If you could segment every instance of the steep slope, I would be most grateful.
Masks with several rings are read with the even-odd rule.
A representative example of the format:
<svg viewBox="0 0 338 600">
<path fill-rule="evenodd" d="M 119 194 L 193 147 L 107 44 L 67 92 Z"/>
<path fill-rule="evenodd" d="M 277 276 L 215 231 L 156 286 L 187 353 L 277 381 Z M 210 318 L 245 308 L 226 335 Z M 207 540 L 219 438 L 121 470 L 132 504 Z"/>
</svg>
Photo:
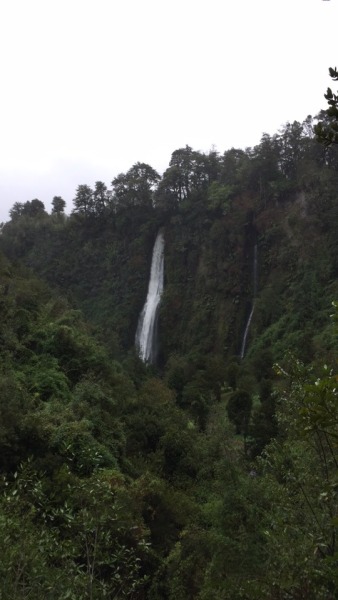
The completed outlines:
<svg viewBox="0 0 338 600">
<path fill-rule="evenodd" d="M 129 597 L 138 600 L 241 600 L 289 598 L 296 600 L 333 600 L 337 594 L 336 544 L 338 451 L 337 447 L 336 330 L 330 315 L 337 289 L 338 261 L 338 159 L 335 150 L 321 151 L 301 124 L 294 123 L 272 139 L 265 135 L 257 148 L 204 155 L 188 147 L 175 151 L 161 181 L 148 166 L 138 164 L 114 181 L 111 195 L 103 191 L 97 204 L 82 205 L 80 188 L 73 215 L 47 214 L 38 200 L 14 207 L 11 221 L 2 228 L 0 245 L 17 264 L 0 257 L 1 338 L 1 462 L 0 534 L 7 542 L 1 551 L 0 595 L 14 599 L 43 597 L 76 598 Z M 137 357 L 133 348 L 137 320 L 146 296 L 154 238 L 161 226 L 165 236 L 165 282 L 160 311 L 160 378 Z M 254 299 L 254 306 L 243 361 L 238 357 Z M 53 287 L 53 291 L 25 269 L 18 262 L 28 265 Z M 89 327 L 73 303 L 92 321 Z"/>
<path fill-rule="evenodd" d="M 265 135 L 258 146 L 245 152 L 233 149 L 220 156 L 213 152 L 203 155 L 187 147 L 174 152 L 169 167 L 155 189 L 153 172 L 150 167 L 138 164 L 113 182 L 113 191 L 96 207 L 94 200 L 91 210 L 82 209 L 77 198 L 74 212 L 71 216 L 30 213 L 26 206 L 14 213 L 12 221 L 3 227 L 0 244 L 10 258 L 22 260 L 42 277 L 68 295 L 102 331 L 102 337 L 116 357 L 133 348 L 138 318 L 147 293 L 152 247 L 159 227 L 164 226 L 166 243 L 165 258 L 165 287 L 160 310 L 160 364 L 164 366 L 172 354 L 200 356 L 211 353 L 226 361 L 240 354 L 245 328 L 252 306 L 254 291 L 253 273 L 255 246 L 257 254 L 257 284 L 255 308 L 247 338 L 246 351 L 248 358 L 268 349 L 276 359 L 291 348 L 308 360 L 329 349 L 330 343 L 320 334 L 336 292 L 335 280 L 337 272 L 337 153 L 334 149 L 324 150 L 308 135 L 309 123 L 309 119 L 303 124 L 288 124 L 282 133 L 271 138 Z"/>
</svg>

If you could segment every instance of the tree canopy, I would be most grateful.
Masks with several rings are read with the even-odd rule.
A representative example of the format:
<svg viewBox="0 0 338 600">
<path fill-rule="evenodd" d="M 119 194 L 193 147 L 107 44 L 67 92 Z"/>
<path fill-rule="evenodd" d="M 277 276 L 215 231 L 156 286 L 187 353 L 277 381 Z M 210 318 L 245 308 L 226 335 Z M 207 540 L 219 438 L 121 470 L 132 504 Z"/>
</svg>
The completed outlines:
<svg viewBox="0 0 338 600">
<path fill-rule="evenodd" d="M 0 475 L 0 597 L 18 600 L 24 598 L 167 600 L 335 600 L 338 584 L 336 536 L 337 518 L 337 314 L 332 302 L 338 295 L 338 157 L 336 144 L 319 145 L 314 136 L 314 119 L 309 115 L 304 121 L 287 123 L 274 135 L 265 134 L 254 148 L 201 152 L 188 146 L 176 149 L 162 177 L 149 165 L 139 162 L 113 179 L 110 186 L 98 180 L 93 188 L 83 183 L 77 187 L 72 214 L 66 215 L 63 197 L 53 197 L 51 215 L 38 199 L 15 204 L 0 236 Z M 153 247 L 159 228 L 163 228 L 165 240 L 165 279 L 158 320 L 159 361 L 150 367 L 140 360 L 134 346 L 138 318 L 146 299 Z M 245 353 L 240 352 L 246 335 Z"/>
</svg>

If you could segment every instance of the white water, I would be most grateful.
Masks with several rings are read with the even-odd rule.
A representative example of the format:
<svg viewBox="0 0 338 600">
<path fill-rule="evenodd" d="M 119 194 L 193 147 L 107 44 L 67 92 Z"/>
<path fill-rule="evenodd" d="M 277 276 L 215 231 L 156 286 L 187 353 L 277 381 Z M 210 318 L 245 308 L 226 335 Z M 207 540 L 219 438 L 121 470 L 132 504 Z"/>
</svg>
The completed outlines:
<svg viewBox="0 0 338 600">
<path fill-rule="evenodd" d="M 244 358 L 246 346 L 247 338 L 251 322 L 254 311 L 254 304 L 253 304 L 251 309 L 249 317 L 247 321 L 246 327 L 244 333 L 242 343 L 240 355 L 241 360 L 242 359 Z"/>
<path fill-rule="evenodd" d="M 152 259 L 151 270 L 147 296 L 145 304 L 140 315 L 136 334 L 135 343 L 139 353 L 140 358 L 145 362 L 153 363 L 156 358 L 156 325 L 158 309 L 163 290 L 164 280 L 164 235 L 161 229 L 158 234 L 154 245 Z"/>
<path fill-rule="evenodd" d="M 240 358 L 243 359 L 245 354 L 247 339 L 248 334 L 254 311 L 255 306 L 254 304 L 254 300 L 256 296 L 257 290 L 257 245 L 255 245 L 254 248 L 253 272 L 253 301 L 252 306 L 246 325 L 243 337 L 240 355 Z"/>
</svg>

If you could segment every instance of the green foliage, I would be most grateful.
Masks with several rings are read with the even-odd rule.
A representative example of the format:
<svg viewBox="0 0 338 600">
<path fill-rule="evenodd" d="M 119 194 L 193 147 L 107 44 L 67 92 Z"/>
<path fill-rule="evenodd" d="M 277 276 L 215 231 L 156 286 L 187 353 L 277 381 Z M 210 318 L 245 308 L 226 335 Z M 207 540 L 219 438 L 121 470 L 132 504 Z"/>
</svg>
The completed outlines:
<svg viewBox="0 0 338 600">
<path fill-rule="evenodd" d="M 228 400 L 227 407 L 228 415 L 230 420 L 235 426 L 237 434 L 241 434 L 247 435 L 248 431 L 249 424 L 252 406 L 252 399 L 249 393 L 243 390 L 237 390 L 231 394 Z"/>
<path fill-rule="evenodd" d="M 74 200 L 74 213 L 87 217 L 94 212 L 94 208 L 93 193 L 92 189 L 86 184 L 83 184 L 78 186 Z"/>
<path fill-rule="evenodd" d="M 260 382 L 259 389 L 259 396 L 260 404 L 253 412 L 252 419 L 249 428 L 249 438 L 247 442 L 247 448 L 250 455 L 254 457 L 260 455 L 270 440 L 276 437 L 278 433 L 278 429 L 276 417 L 276 395 L 273 390 L 272 381 L 263 378 Z"/>
<path fill-rule="evenodd" d="M 1 552 L 0 596 L 15 598 L 124 598 L 157 600 L 332 599 L 337 595 L 336 545 L 337 429 L 335 372 L 317 365 L 335 364 L 337 337 L 329 318 L 331 298 L 338 294 L 337 153 L 332 145 L 324 151 L 314 140 L 311 116 L 303 122 L 288 123 L 274 136 L 264 135 L 255 148 L 203 154 L 187 146 L 174 151 L 162 178 L 147 164 L 137 163 L 114 179 L 110 190 L 103 182 L 78 186 L 71 216 L 64 215 L 64 200 L 55 195 L 50 216 L 38 199 L 13 205 L 10 222 L 1 227 L 0 245 L 17 266 L 0 255 L 0 431 L 1 469 L 4 474 L 0 512 L 0 535 L 6 542 Z M 142 363 L 133 348 L 138 317 L 146 296 L 153 243 L 159 227 L 165 231 L 165 287 L 159 314 L 160 351 L 158 365 L 150 368 Z M 239 359 L 248 310 L 255 298 L 245 359 Z M 54 291 L 17 265 L 20 260 L 35 271 Z M 285 357 L 289 348 L 309 367 Z M 258 277 L 253 285 L 254 257 L 257 249 Z M 272 368 L 277 360 L 284 383 Z"/>
<path fill-rule="evenodd" d="M 260 281 L 247 351 L 248 359 L 254 342 L 253 353 L 278 340 L 274 357 L 279 358 L 290 345 L 302 353 L 306 348 L 308 361 L 313 358 L 312 338 L 319 333 L 328 308 L 324 305 L 328 283 L 337 271 L 337 234 L 336 221 L 337 157 L 332 147 L 325 153 L 313 138 L 312 116 L 302 122 L 286 123 L 280 132 L 272 136 L 264 133 L 259 145 L 245 151 L 233 148 L 221 156 L 214 151 L 204 154 L 187 146 L 174 151 L 168 168 L 162 178 L 149 165 L 137 163 L 113 180 L 111 189 L 98 180 L 93 189 L 84 184 L 78 186 L 73 214 L 68 218 L 61 218 L 63 207 L 61 197 L 55 196 L 61 206 L 50 217 L 44 212 L 37 218 L 28 216 L 36 201 L 20 205 L 13 207 L 12 220 L 3 227 L 1 245 L 11 257 L 23 259 L 51 284 L 65 290 L 100 331 L 115 358 L 133 346 L 138 316 L 145 299 L 154 237 L 159 226 L 164 224 L 166 241 L 165 272 L 166 282 L 160 313 L 161 352 L 160 363 L 164 366 L 171 354 L 216 353 L 227 360 L 241 348 L 246 310 L 252 299 L 252 248 L 257 243 Z M 327 244 L 319 243 L 323 235 Z"/>
<path fill-rule="evenodd" d="M 59 216 L 62 213 L 64 213 L 65 205 L 66 207 L 66 202 L 59 196 L 54 196 L 53 200 L 52 201 L 52 213 L 53 213 Z"/>
<path fill-rule="evenodd" d="M 220 183 L 214 180 L 209 187 L 208 192 L 208 205 L 211 210 L 215 211 L 219 210 L 223 215 L 227 214 L 229 207 L 229 201 L 233 193 L 233 189 L 229 186 Z"/>
<path fill-rule="evenodd" d="M 327 92 L 324 96 L 329 104 L 329 108 L 324 112 L 326 113 L 319 115 L 324 119 L 315 126 L 315 132 L 318 140 L 327 146 L 338 143 L 338 96 L 332 92 L 331 88 L 327 88 Z M 329 74 L 333 81 L 338 81 L 338 73 L 337 68 L 329 68 Z"/>
<path fill-rule="evenodd" d="M 32 201 L 28 201 L 23 203 L 16 202 L 10 211 L 10 215 L 11 219 L 16 220 L 21 216 L 25 216 L 33 218 L 40 218 L 46 215 L 45 208 L 44 204 L 38 199 L 33 199 Z"/>
<path fill-rule="evenodd" d="M 65 500 L 58 498 L 55 492 L 48 489 L 48 483 L 27 463 L 19 473 L 15 473 L 13 481 L 5 480 L 0 510 L 0 528 L 3 541 L 1 555 L 1 595 L 15 599 L 40 597 L 49 598 L 98 598 L 107 597 L 136 598 L 144 585 L 145 579 L 140 572 L 141 561 L 148 551 L 146 533 L 141 520 L 138 524 L 134 515 L 125 505 L 124 498 L 126 491 L 124 479 L 116 472 L 97 473 L 87 480 L 79 480 L 72 478 L 67 470 L 59 473 L 57 485 L 62 481 L 67 484 L 67 495 Z"/>
<path fill-rule="evenodd" d="M 128 209 L 139 206 L 151 208 L 153 201 L 153 191 L 160 178 L 159 174 L 148 164 L 138 162 L 125 174 L 120 174 L 112 181 L 113 193 L 113 200 L 115 211 Z"/>
<path fill-rule="evenodd" d="M 270 509 L 268 517 L 270 524 L 266 534 L 269 553 L 271 574 L 275 579 L 279 588 L 288 590 L 292 597 L 329 598 L 334 597 L 335 568 L 331 558 L 335 553 L 335 533 L 337 457 L 336 435 L 337 431 L 336 408 L 336 375 L 325 366 L 322 378 L 315 375 L 291 356 L 289 362 L 283 367 L 278 366 L 278 372 L 287 377 L 287 387 L 281 394 L 278 418 L 283 435 L 279 442 L 273 442 L 267 449 L 261 464 L 268 478 L 269 489 L 273 495 L 275 507 Z M 301 564 L 301 576 L 295 574 Z"/>
</svg>

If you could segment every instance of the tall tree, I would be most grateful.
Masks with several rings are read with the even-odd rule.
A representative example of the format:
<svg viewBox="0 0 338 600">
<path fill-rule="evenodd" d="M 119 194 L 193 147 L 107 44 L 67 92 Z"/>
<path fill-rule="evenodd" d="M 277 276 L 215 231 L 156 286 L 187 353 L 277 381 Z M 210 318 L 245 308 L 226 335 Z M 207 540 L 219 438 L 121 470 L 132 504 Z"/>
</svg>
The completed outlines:
<svg viewBox="0 0 338 600">
<path fill-rule="evenodd" d="M 151 207 L 153 204 L 153 194 L 156 187 L 161 178 L 159 174 L 148 164 L 138 162 L 125 173 L 121 173 L 112 181 L 113 193 L 113 201 L 117 209 L 122 208 L 127 208 L 135 206 L 146 206 Z"/>
<path fill-rule="evenodd" d="M 299 161 L 303 158 L 305 149 L 305 138 L 302 124 L 295 120 L 293 123 L 287 123 L 283 128 L 279 137 L 280 147 L 280 153 L 281 159 L 280 164 L 282 173 L 289 179 L 295 179 L 297 172 L 297 168 Z"/>
<path fill-rule="evenodd" d="M 63 213 L 66 205 L 66 202 L 59 196 L 54 196 L 53 200 L 52 201 L 52 213 L 60 215 L 59 214 Z"/>
<path fill-rule="evenodd" d="M 9 215 L 12 220 L 13 221 L 17 220 L 19 217 L 23 215 L 24 205 L 24 204 L 19 202 L 15 202 L 9 212 Z"/>
<path fill-rule="evenodd" d="M 87 217 L 91 213 L 93 212 L 93 191 L 87 184 L 83 184 L 78 186 L 74 200 L 73 199 L 74 204 L 74 208 L 73 212 L 76 213 L 81 214 Z"/>
<path fill-rule="evenodd" d="M 185 148 L 179 148 L 172 153 L 169 167 L 165 172 L 158 189 L 157 200 L 157 204 L 177 205 L 183 200 L 189 197 L 192 191 L 199 191 L 202 189 L 206 189 L 209 183 L 217 178 L 218 170 L 218 160 L 217 153 L 211 152 L 209 156 L 194 150 L 186 144 Z"/>
<path fill-rule="evenodd" d="M 94 209 L 96 214 L 103 214 L 109 200 L 109 194 L 108 196 L 107 186 L 101 181 L 96 181 L 94 190 L 93 195 L 93 203 Z"/>
<path fill-rule="evenodd" d="M 221 183 L 228 184 L 232 185 L 237 184 L 241 181 L 242 177 L 242 172 L 247 166 L 250 160 L 249 155 L 245 151 L 241 149 L 232 148 L 229 150 L 224 152 L 224 154 L 220 161 L 220 179 Z"/>
<path fill-rule="evenodd" d="M 327 92 L 324 96 L 328 102 L 329 108 L 321 115 L 322 119 L 315 127 L 315 133 L 318 140 L 328 146 L 332 144 L 338 144 L 338 94 L 334 94 L 329 86 Z M 331 78 L 334 82 L 338 82 L 338 72 L 336 67 L 334 69 L 329 67 L 329 73 Z"/>
<path fill-rule="evenodd" d="M 20 216 L 37 217 L 42 216 L 47 214 L 45 210 L 44 203 L 37 199 L 33 199 L 24 203 L 16 202 L 10 210 L 9 213 L 12 220 L 17 220 Z"/>
</svg>

